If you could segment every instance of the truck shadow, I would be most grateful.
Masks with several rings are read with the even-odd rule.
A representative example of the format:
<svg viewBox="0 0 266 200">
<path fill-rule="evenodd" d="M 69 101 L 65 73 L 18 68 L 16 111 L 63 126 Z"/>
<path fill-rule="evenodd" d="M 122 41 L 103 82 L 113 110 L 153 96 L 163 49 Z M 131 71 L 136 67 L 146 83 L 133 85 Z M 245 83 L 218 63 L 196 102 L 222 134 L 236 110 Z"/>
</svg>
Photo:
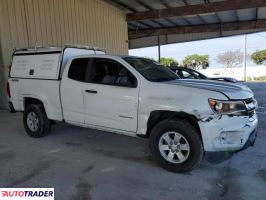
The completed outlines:
<svg viewBox="0 0 266 200">
<path fill-rule="evenodd" d="M 151 165 L 156 167 L 156 163 L 152 159 L 148 146 L 148 140 L 141 138 L 136 138 L 128 136 L 113 133 L 109 132 L 101 131 L 59 123 L 53 126 L 51 135 L 48 136 L 58 141 L 61 140 L 61 144 L 70 149 L 77 150 L 77 149 L 89 152 L 101 156 L 123 160 Z"/>
<path fill-rule="evenodd" d="M 122 160 L 148 165 L 154 167 L 160 168 L 158 164 L 153 160 L 151 154 L 149 150 L 149 143 L 148 139 L 146 139 L 118 134 L 86 128 L 79 127 L 62 123 L 58 123 L 52 127 L 52 132 L 47 138 L 51 140 L 55 141 L 66 148 L 74 151 L 87 152 L 94 154 L 101 157 L 105 157 Z M 217 155 L 214 156 L 210 155 L 204 157 L 201 165 L 198 169 L 201 169 L 201 166 L 210 166 L 216 165 L 225 162 L 231 158 L 231 154 L 225 154 Z"/>
</svg>

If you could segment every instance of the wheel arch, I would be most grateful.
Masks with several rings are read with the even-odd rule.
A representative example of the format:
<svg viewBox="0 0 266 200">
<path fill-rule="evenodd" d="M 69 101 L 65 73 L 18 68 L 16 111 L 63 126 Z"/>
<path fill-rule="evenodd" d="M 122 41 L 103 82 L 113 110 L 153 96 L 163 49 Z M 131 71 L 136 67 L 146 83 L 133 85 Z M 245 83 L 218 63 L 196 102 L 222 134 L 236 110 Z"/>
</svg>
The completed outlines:
<svg viewBox="0 0 266 200">
<path fill-rule="evenodd" d="M 36 98 L 30 97 L 24 97 L 23 105 L 24 109 L 25 110 L 27 106 L 31 105 L 32 104 L 42 104 L 44 106 L 43 102 L 40 100 Z"/>
<path fill-rule="evenodd" d="M 47 116 L 50 120 L 63 121 L 63 115 L 61 106 L 61 102 L 57 98 L 52 96 L 39 95 L 36 95 L 32 96 L 23 96 L 21 102 L 21 110 L 24 111 L 26 107 L 27 106 L 31 104 L 41 104 Z"/>
<path fill-rule="evenodd" d="M 45 107 L 45 104 L 40 99 L 32 97 L 24 97 L 23 104 L 23 106 L 24 110 L 25 110 L 27 106 L 34 104 L 37 104 L 42 105 L 43 109 L 47 116 L 47 111 Z"/>
<path fill-rule="evenodd" d="M 168 119 L 172 119 L 176 120 L 180 119 L 184 119 L 192 124 L 195 128 L 201 139 L 202 141 L 202 138 L 200 128 L 198 123 L 198 119 L 193 115 L 189 114 L 185 112 L 168 111 L 164 110 L 157 110 L 151 112 L 148 120 L 147 125 L 146 137 L 149 138 L 153 127 L 158 123 L 163 120 Z"/>
</svg>

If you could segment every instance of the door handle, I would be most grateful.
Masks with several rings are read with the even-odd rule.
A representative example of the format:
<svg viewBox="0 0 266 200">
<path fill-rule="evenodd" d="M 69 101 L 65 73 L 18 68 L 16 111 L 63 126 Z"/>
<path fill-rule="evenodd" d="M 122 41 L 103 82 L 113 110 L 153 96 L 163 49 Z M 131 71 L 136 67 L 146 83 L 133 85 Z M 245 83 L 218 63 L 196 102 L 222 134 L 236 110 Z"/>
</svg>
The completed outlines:
<svg viewBox="0 0 266 200">
<path fill-rule="evenodd" d="M 31 69 L 30 68 L 29 75 L 34 75 L 34 71 L 35 70 Z"/>
<path fill-rule="evenodd" d="M 95 90 L 85 90 L 86 93 L 90 93 L 97 94 L 97 91 Z"/>
</svg>

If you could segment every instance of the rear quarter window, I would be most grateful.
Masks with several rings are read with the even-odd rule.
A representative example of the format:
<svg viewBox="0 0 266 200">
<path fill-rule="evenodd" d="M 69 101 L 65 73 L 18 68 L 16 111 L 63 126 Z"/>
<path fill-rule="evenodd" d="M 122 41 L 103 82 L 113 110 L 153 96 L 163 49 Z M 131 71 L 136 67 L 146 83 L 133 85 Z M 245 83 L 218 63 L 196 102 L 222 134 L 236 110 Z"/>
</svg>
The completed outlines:
<svg viewBox="0 0 266 200">
<path fill-rule="evenodd" d="M 89 60 L 88 58 L 80 58 L 78 59 L 74 59 L 71 64 L 69 69 L 68 76 L 71 79 L 78 81 L 85 82 L 85 77 L 88 64 Z"/>
</svg>

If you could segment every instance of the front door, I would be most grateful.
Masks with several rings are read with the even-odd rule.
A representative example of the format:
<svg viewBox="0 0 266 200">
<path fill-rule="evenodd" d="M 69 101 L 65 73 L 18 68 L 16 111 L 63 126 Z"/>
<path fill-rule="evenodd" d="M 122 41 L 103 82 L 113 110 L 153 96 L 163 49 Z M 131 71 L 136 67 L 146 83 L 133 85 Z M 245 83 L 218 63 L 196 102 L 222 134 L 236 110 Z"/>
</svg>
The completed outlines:
<svg viewBox="0 0 266 200">
<path fill-rule="evenodd" d="M 102 58 L 94 58 L 88 71 L 89 76 L 87 83 L 84 84 L 85 123 L 88 125 L 93 125 L 120 130 L 131 132 L 136 132 L 137 128 L 138 97 L 138 86 L 136 77 L 125 67 L 118 62 L 110 59 Z"/>
</svg>

